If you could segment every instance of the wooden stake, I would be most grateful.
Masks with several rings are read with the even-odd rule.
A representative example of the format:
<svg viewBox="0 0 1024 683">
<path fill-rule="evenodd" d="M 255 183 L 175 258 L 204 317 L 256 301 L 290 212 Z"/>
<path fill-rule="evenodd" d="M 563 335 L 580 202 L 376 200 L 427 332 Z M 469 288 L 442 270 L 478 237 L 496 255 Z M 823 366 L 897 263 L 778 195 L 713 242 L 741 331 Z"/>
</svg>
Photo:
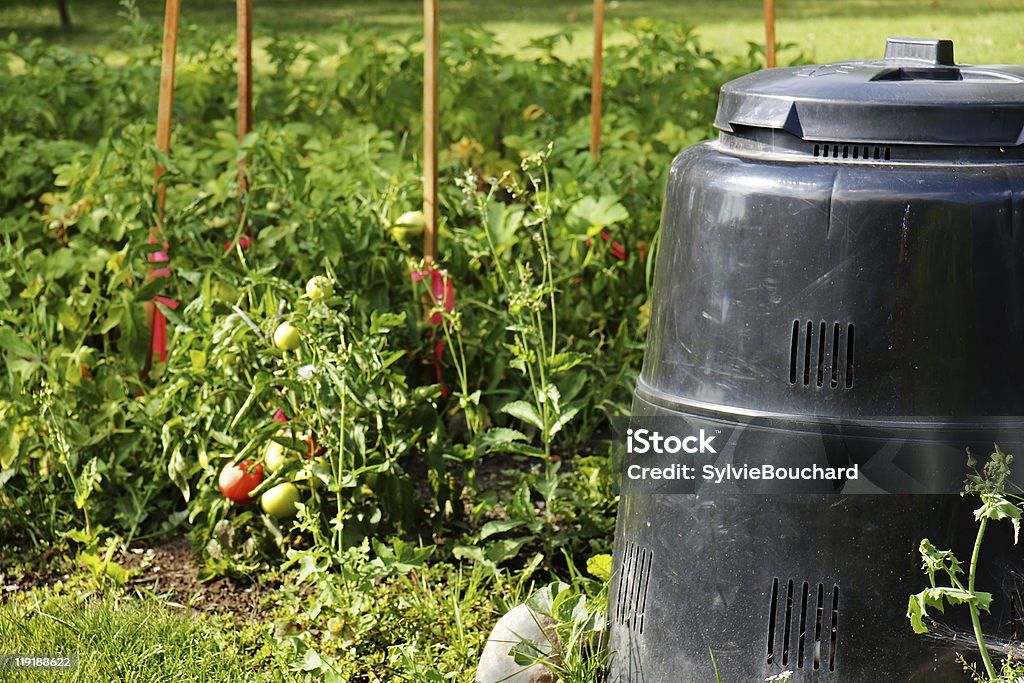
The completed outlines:
<svg viewBox="0 0 1024 683">
<path fill-rule="evenodd" d="M 157 149 L 169 153 L 170 147 L 176 55 L 180 12 L 180 0 L 166 0 L 165 15 L 156 138 Z M 154 355 L 159 355 L 162 362 L 166 353 L 166 320 L 154 301 L 145 303 L 147 323 L 151 336 L 150 348 L 140 374 L 144 381 L 148 380 L 152 367 Z M 158 243 L 163 241 L 162 233 L 163 211 L 165 205 L 166 187 L 160 180 L 166 170 L 158 162 L 154 171 L 154 188 L 157 199 L 157 223 L 150 233 L 150 243 Z M 163 259 L 158 259 L 155 254 L 149 254 L 148 261 L 155 263 L 162 263 L 167 260 L 165 254 Z M 156 272 L 151 268 L 150 277 Z"/>
<path fill-rule="evenodd" d="M 175 67 L 180 11 L 180 0 L 166 0 L 164 33 L 158 111 L 156 142 L 157 148 L 164 152 L 168 152 L 170 148 L 171 127 L 173 104 L 173 95 L 175 76 Z M 155 170 L 154 187 L 157 194 L 158 214 L 161 220 L 165 199 L 165 187 L 159 182 L 166 169 L 158 164 Z"/>
<path fill-rule="evenodd" d="M 598 156 L 601 133 L 602 102 L 603 68 L 604 1 L 604 0 L 594 0 L 593 12 L 594 30 L 593 70 L 592 79 L 591 122 L 590 153 L 594 156 Z"/>
<path fill-rule="evenodd" d="M 239 143 L 252 129 L 253 110 L 252 105 L 252 13 L 253 5 L 252 0 L 236 0 L 237 18 L 238 56 L 237 74 L 238 84 L 238 135 Z M 247 190 L 247 182 L 245 172 L 246 159 L 242 158 L 239 162 L 238 176 L 240 196 Z"/>
<path fill-rule="evenodd" d="M 438 251 L 436 226 L 437 221 L 438 129 L 439 103 L 438 81 L 440 68 L 439 59 L 439 0 L 424 0 L 424 95 L 423 99 L 424 119 L 423 133 L 424 137 L 423 180 L 424 190 L 423 211 L 425 219 L 424 228 L 424 258 L 429 266 L 436 260 Z"/>
<path fill-rule="evenodd" d="M 764 0 L 765 29 L 766 35 L 766 64 L 767 68 L 774 68 L 776 65 L 776 49 L 775 26 L 776 13 L 775 0 Z"/>
</svg>

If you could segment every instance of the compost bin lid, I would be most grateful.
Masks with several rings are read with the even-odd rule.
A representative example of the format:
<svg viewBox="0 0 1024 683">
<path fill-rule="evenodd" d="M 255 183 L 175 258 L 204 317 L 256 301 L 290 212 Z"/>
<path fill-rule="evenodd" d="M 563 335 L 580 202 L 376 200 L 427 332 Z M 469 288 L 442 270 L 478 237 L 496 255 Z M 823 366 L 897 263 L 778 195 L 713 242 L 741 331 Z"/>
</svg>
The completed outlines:
<svg viewBox="0 0 1024 683">
<path fill-rule="evenodd" d="M 723 131 L 742 136 L 748 128 L 783 130 L 803 140 L 899 144 L 1015 147 L 1024 143 L 1024 66 L 1010 65 L 972 66 L 954 62 L 952 40 L 888 38 L 884 59 L 762 70 L 734 80 L 722 87 L 715 126 Z"/>
</svg>

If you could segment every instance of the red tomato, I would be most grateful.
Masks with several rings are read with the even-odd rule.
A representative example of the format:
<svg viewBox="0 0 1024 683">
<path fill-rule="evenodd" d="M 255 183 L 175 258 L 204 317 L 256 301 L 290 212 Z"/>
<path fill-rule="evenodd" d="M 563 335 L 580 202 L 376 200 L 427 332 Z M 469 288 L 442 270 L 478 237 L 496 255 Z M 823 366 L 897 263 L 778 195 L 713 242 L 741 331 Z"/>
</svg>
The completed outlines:
<svg viewBox="0 0 1024 683">
<path fill-rule="evenodd" d="M 237 504 L 245 504 L 252 501 L 250 494 L 263 481 L 263 469 L 261 465 L 255 464 L 249 460 L 244 460 L 237 464 L 228 463 L 222 469 L 219 475 L 218 482 L 220 490 L 225 497 Z"/>
</svg>

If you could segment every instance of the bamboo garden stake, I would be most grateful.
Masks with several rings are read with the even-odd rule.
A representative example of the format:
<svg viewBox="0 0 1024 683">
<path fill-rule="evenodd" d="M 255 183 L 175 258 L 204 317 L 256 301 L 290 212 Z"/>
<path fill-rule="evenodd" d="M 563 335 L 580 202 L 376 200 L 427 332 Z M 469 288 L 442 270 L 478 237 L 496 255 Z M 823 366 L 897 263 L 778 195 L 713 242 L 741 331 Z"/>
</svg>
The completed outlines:
<svg viewBox="0 0 1024 683">
<path fill-rule="evenodd" d="M 437 214 L 438 137 L 439 93 L 438 87 L 439 67 L 439 0 L 424 0 L 424 62 L 423 133 L 424 137 L 423 172 L 424 197 L 423 201 L 424 227 L 424 257 L 429 267 L 437 259 Z"/>
<path fill-rule="evenodd" d="M 767 68 L 774 68 L 776 65 L 776 52 L 775 23 L 776 15 L 775 0 L 764 0 L 765 29 L 766 33 L 766 64 Z"/>
<path fill-rule="evenodd" d="M 180 9 L 180 0 L 167 0 L 165 10 L 165 18 L 158 111 L 156 140 L 157 148 L 166 153 L 170 148 L 170 142 L 176 55 Z M 157 163 L 155 171 L 154 185 L 157 195 L 159 216 L 161 220 L 165 197 L 165 188 L 159 181 L 166 170 Z"/>
<path fill-rule="evenodd" d="M 237 0 L 238 67 L 238 135 L 239 143 L 252 129 L 253 110 L 252 105 L 252 11 L 253 7 L 252 0 Z M 242 195 L 247 189 L 247 182 L 245 170 L 246 160 L 243 156 L 239 161 L 239 194 Z"/>
<path fill-rule="evenodd" d="M 602 99 L 603 63 L 604 4 L 604 0 L 594 0 L 594 43 L 592 85 L 590 153 L 595 156 L 599 156 L 599 148 L 601 133 Z"/>
<path fill-rule="evenodd" d="M 167 0 L 165 7 L 165 21 L 163 41 L 156 139 L 157 148 L 164 153 L 170 152 L 170 143 L 176 56 L 180 10 L 180 0 Z M 166 171 L 158 162 L 154 171 L 154 186 L 157 202 L 157 220 L 149 238 L 150 245 L 163 245 L 147 256 L 147 260 L 153 264 L 148 273 L 148 279 L 170 276 L 169 258 L 162 228 L 167 187 L 160 180 Z M 142 378 L 148 378 L 155 356 L 161 362 L 166 362 L 167 348 L 166 318 L 157 303 L 176 309 L 178 303 L 162 295 L 158 295 L 146 305 L 148 323 L 151 337 L 150 348 L 142 372 Z"/>
</svg>

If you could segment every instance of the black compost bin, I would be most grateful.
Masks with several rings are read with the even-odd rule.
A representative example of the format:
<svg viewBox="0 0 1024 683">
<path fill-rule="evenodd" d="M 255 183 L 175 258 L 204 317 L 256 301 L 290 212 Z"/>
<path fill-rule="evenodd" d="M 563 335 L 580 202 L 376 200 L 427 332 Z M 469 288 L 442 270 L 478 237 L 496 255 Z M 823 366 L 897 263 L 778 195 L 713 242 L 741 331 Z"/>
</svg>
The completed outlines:
<svg viewBox="0 0 1024 683">
<path fill-rule="evenodd" d="M 889 39 L 884 59 L 760 71 L 723 86 L 716 122 L 719 138 L 690 147 L 675 159 L 668 179 L 644 368 L 636 389 L 632 424 L 691 437 L 675 456 L 626 454 L 610 601 L 610 682 L 619 683 L 715 682 L 711 652 L 725 683 L 749 683 L 792 670 L 790 681 L 924 682 L 965 681 L 956 652 L 971 654 L 966 607 L 948 608 L 934 636 L 915 636 L 905 616 L 908 596 L 927 586 L 917 548 L 925 536 L 969 561 L 975 500 L 954 495 L 966 476 L 965 448 L 985 457 L 998 445 L 1024 457 L 1024 67 L 956 65 L 950 41 Z M 1024 634 L 1020 557 L 1008 525 L 995 524 L 982 551 L 979 589 L 993 592 L 992 611 L 982 619 L 989 637 L 1010 640 Z M 707 465 L 802 467 L 789 481 L 729 475 L 719 484 L 699 476 Z M 697 477 L 632 478 L 627 472 L 681 463 L 696 466 Z"/>
</svg>

